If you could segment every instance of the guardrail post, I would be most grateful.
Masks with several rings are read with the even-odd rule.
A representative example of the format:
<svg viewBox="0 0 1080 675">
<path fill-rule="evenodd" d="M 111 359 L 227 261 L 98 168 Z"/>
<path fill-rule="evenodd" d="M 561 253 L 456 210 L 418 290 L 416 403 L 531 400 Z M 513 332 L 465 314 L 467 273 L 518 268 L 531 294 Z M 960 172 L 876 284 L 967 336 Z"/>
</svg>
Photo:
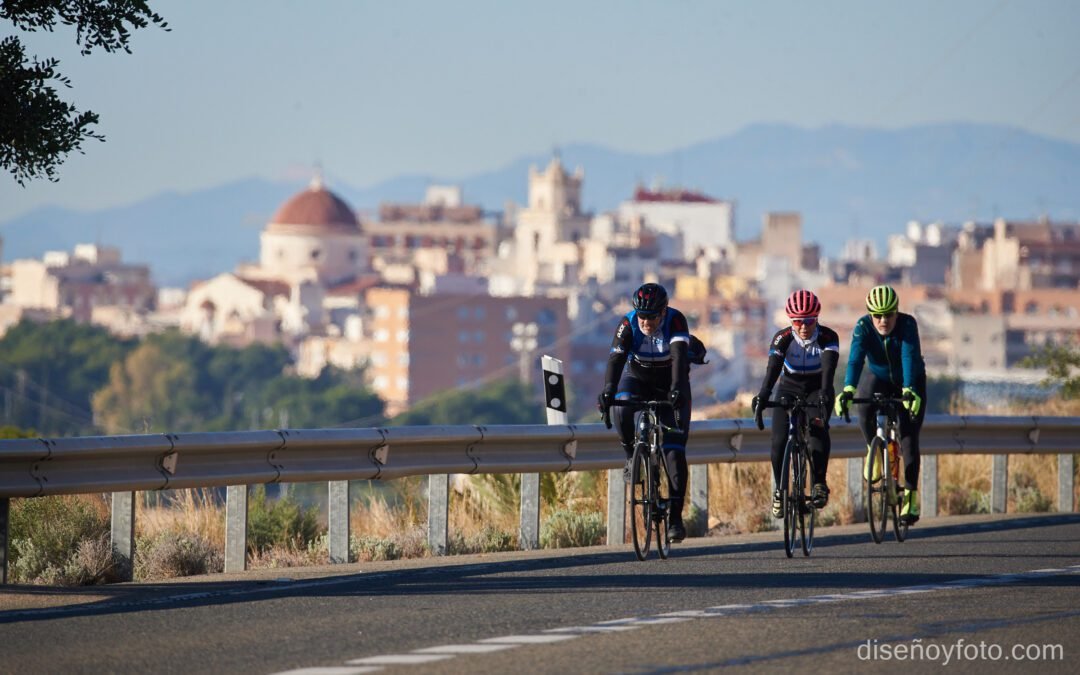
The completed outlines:
<svg viewBox="0 0 1080 675">
<path fill-rule="evenodd" d="M 991 503 L 991 513 L 1004 513 L 1007 511 L 1008 479 L 1008 455 L 1002 454 L 997 455 L 993 455 L 992 468 Z"/>
<path fill-rule="evenodd" d="M 226 500 L 226 523 L 225 572 L 239 572 L 246 570 L 246 535 L 247 525 L 248 487 L 244 485 L 227 487 Z"/>
<path fill-rule="evenodd" d="M 428 475 L 428 543 L 433 555 L 446 555 L 448 551 L 448 509 L 449 475 Z"/>
<path fill-rule="evenodd" d="M 8 582 L 8 561 L 9 541 L 10 499 L 5 497 L 0 499 L 0 576 L 2 576 L 0 582 L 5 586 Z"/>
<path fill-rule="evenodd" d="M 347 479 L 343 481 L 330 481 L 328 487 L 328 555 L 330 564 L 348 563 L 350 555 L 349 545 L 350 527 L 350 483 Z"/>
<path fill-rule="evenodd" d="M 692 519 L 689 523 L 689 536 L 699 537 L 704 536 L 708 529 L 708 465 L 704 464 L 690 466 L 690 483 L 691 513 Z"/>
<path fill-rule="evenodd" d="M 848 496 L 854 522 L 858 523 L 866 521 L 864 488 L 863 467 L 864 458 L 860 457 L 847 459 L 846 472 L 846 477 Z"/>
<path fill-rule="evenodd" d="M 626 542 L 626 503 L 627 499 L 626 488 L 623 478 L 623 470 L 619 468 L 608 470 L 607 536 L 606 541 L 607 545 L 620 545 Z"/>
<path fill-rule="evenodd" d="M 118 575 L 122 580 L 130 581 L 133 577 L 135 534 L 134 536 L 135 520 L 135 492 L 113 492 L 112 496 L 111 513 L 111 548 L 114 554 L 120 559 Z"/>
<path fill-rule="evenodd" d="M 1058 454 L 1058 499 L 1057 510 L 1060 512 L 1072 512 L 1074 509 L 1074 455 L 1067 453 Z"/>
<path fill-rule="evenodd" d="M 938 516 L 938 455 L 923 455 L 921 459 L 920 482 L 921 516 L 925 518 L 933 518 Z"/>
<path fill-rule="evenodd" d="M 520 510 L 519 549 L 524 550 L 534 550 L 539 548 L 539 522 L 540 500 L 540 474 L 536 473 L 521 474 L 520 481 Z"/>
</svg>

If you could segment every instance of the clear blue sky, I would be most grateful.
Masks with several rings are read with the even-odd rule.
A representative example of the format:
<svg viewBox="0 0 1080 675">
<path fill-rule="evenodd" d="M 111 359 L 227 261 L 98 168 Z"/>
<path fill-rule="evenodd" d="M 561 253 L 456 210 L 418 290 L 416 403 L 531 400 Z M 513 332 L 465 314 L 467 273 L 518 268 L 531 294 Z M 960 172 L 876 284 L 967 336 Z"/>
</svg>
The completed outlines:
<svg viewBox="0 0 1080 675">
<path fill-rule="evenodd" d="M 81 108 L 98 111 L 107 143 L 87 142 L 85 155 L 72 155 L 61 168 L 59 184 L 39 181 L 24 189 L 0 176 L 0 221 L 45 204 L 86 210 L 126 204 L 163 191 L 185 192 L 255 175 L 275 179 L 306 177 L 319 161 L 330 179 L 361 187 L 405 172 L 453 179 L 500 166 L 523 154 L 545 152 L 558 143 L 591 142 L 629 151 L 662 151 L 729 134 L 752 123 L 780 122 L 812 127 L 833 123 L 892 128 L 928 122 L 967 121 L 1005 124 L 1080 143 L 1080 3 L 1066 0 L 993 0 L 876 2 L 552 1 L 278 1 L 168 0 L 151 4 L 171 24 L 171 33 L 149 28 L 134 33 L 131 54 L 78 55 L 71 29 L 24 35 L 31 54 L 58 57 L 74 88 L 63 92 Z"/>
</svg>

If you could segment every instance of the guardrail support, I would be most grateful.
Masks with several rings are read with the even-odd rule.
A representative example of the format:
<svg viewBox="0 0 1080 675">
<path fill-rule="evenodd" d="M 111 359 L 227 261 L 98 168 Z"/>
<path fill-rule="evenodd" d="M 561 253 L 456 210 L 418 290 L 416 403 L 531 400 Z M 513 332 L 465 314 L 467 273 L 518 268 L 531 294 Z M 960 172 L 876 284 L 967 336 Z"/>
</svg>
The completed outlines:
<svg viewBox="0 0 1080 675">
<path fill-rule="evenodd" d="M 519 549 L 524 550 L 534 550 L 539 548 L 540 482 L 540 474 L 536 473 L 521 474 L 520 481 L 520 510 Z"/>
<path fill-rule="evenodd" d="M 860 457 L 847 459 L 846 472 L 846 478 L 849 504 L 851 508 L 854 522 L 858 523 L 866 521 L 863 470 L 864 459 Z"/>
<path fill-rule="evenodd" d="M 227 487 L 226 500 L 226 523 L 225 572 L 239 572 L 246 570 L 246 535 L 247 525 L 248 487 L 244 485 Z"/>
<path fill-rule="evenodd" d="M 993 455 L 992 462 L 991 509 L 991 513 L 1006 513 L 1007 509 L 1008 481 L 1008 455 Z"/>
<path fill-rule="evenodd" d="M 606 541 L 607 545 L 620 545 L 625 543 L 626 527 L 626 503 L 627 499 L 626 488 L 623 478 L 623 469 L 609 469 L 607 473 L 608 479 L 607 534 Z"/>
<path fill-rule="evenodd" d="M 350 484 L 348 480 L 342 481 L 330 481 L 328 487 L 328 548 L 329 562 L 333 564 L 349 563 L 350 553 L 349 547 L 350 525 Z"/>
<path fill-rule="evenodd" d="M 111 547 L 114 554 L 120 559 L 118 575 L 122 580 L 129 581 L 133 578 L 135 533 L 135 492 L 113 492 L 112 496 L 111 513 Z"/>
<path fill-rule="evenodd" d="M 2 576 L 0 582 L 5 586 L 8 582 L 8 561 L 9 541 L 10 501 L 9 497 L 0 498 L 0 576 Z"/>
<path fill-rule="evenodd" d="M 920 513 L 923 518 L 933 518 L 938 516 L 938 455 L 923 455 L 921 459 L 920 482 Z"/>
<path fill-rule="evenodd" d="M 690 480 L 689 487 L 691 506 L 690 514 L 693 518 L 688 524 L 689 535 L 696 537 L 704 536 L 708 529 L 709 508 L 708 499 L 708 465 L 702 464 L 690 465 Z"/>
<path fill-rule="evenodd" d="M 448 554 L 448 512 L 449 474 L 428 475 L 428 541 L 432 554 L 441 556 Z"/>
<path fill-rule="evenodd" d="M 1069 453 L 1063 453 L 1058 455 L 1058 491 L 1057 510 L 1060 512 L 1074 512 L 1074 455 Z"/>
</svg>

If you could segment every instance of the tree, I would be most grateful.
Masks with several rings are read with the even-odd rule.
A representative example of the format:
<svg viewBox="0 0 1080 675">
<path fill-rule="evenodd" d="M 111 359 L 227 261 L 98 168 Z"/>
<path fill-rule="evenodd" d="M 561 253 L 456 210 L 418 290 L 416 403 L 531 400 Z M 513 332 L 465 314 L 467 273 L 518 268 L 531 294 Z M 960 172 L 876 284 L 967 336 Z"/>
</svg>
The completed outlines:
<svg viewBox="0 0 1080 675">
<path fill-rule="evenodd" d="M 1031 356 L 1025 358 L 1020 362 L 1021 366 L 1033 368 L 1046 368 L 1047 376 L 1041 384 L 1047 387 L 1060 386 L 1060 394 L 1062 398 L 1067 400 L 1080 398 L 1080 373 L 1076 373 L 1073 369 L 1080 369 L 1080 350 L 1067 346 L 1054 346 L 1050 345 L 1043 348 Z"/>
<path fill-rule="evenodd" d="M 135 346 L 135 341 L 112 336 L 104 328 L 62 320 L 41 324 L 25 320 L 10 329 L 0 340 L 0 400 L 5 423 L 23 427 L 36 427 L 41 434 L 56 435 L 95 432 L 90 399 L 94 392 L 107 384 L 112 364 L 124 358 Z"/>
<path fill-rule="evenodd" d="M 82 152 L 82 142 L 87 139 L 104 140 L 104 136 L 94 132 L 91 127 L 99 122 L 98 114 L 89 111 L 79 112 L 73 104 L 61 100 L 54 85 L 70 86 L 70 81 L 58 72 L 59 60 L 51 58 L 40 61 L 35 57 L 29 59 L 21 42 L 15 35 L 0 40 L 0 167 L 12 173 L 18 183 L 25 186 L 27 180 L 43 177 L 56 182 L 56 169 L 71 151 Z M 39 30 L 52 31 L 57 23 L 76 27 L 76 43 L 84 56 L 99 48 L 107 52 L 124 51 L 130 54 L 129 41 L 133 29 L 143 28 L 152 23 L 168 31 L 167 23 L 141 0 L 0 0 L 0 18 L 12 22 L 17 29 L 32 32 Z"/>
<path fill-rule="evenodd" d="M 199 418 L 200 401 L 195 386 L 197 377 L 191 362 L 173 358 L 161 342 L 147 340 L 129 354 L 123 363 L 114 363 L 111 369 L 109 384 L 94 395 L 93 404 L 95 416 L 109 433 L 132 433 L 194 431 Z"/>
<path fill-rule="evenodd" d="M 544 404 L 533 390 L 515 380 L 503 380 L 480 389 L 461 391 L 449 391 L 421 403 L 394 418 L 390 423 L 395 426 L 428 425 L 542 424 L 545 420 Z"/>
</svg>

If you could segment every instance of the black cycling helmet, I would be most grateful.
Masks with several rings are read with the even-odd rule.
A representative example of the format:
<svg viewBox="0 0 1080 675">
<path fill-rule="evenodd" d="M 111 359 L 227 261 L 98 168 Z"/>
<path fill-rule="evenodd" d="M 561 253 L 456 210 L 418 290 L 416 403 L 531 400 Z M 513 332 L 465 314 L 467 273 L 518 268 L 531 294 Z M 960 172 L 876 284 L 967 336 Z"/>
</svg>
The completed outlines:
<svg viewBox="0 0 1080 675">
<path fill-rule="evenodd" d="M 655 316 L 664 310 L 668 305 L 668 295 L 666 289 L 661 285 L 654 283 L 645 283 L 633 294 L 633 307 L 638 314 L 647 318 Z"/>
</svg>

